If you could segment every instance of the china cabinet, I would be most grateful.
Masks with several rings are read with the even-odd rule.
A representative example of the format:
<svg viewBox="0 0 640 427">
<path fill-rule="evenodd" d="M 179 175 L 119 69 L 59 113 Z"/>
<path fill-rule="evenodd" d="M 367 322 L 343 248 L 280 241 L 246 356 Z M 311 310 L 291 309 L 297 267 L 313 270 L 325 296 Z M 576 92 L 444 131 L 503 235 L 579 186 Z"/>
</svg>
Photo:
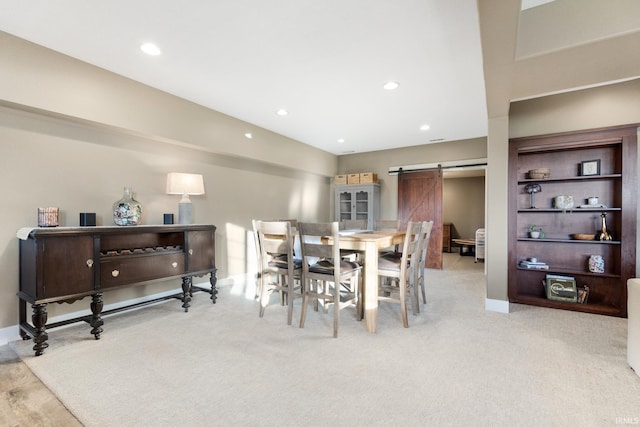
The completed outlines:
<svg viewBox="0 0 640 427">
<path fill-rule="evenodd" d="M 369 184 L 337 185 L 335 191 L 335 221 L 350 220 L 367 220 L 367 229 L 374 230 L 375 221 L 379 219 L 380 205 L 380 186 L 376 183 Z"/>
</svg>

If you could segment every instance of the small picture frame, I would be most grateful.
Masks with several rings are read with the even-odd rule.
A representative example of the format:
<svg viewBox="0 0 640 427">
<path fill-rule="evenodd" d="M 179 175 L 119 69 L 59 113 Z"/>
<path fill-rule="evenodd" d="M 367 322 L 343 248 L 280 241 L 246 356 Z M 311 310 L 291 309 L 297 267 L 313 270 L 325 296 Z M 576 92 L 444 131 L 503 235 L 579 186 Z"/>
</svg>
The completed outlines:
<svg viewBox="0 0 640 427">
<path fill-rule="evenodd" d="M 581 176 L 589 176 L 600 175 L 600 159 L 595 160 L 582 161 L 580 165 L 580 172 Z"/>
</svg>

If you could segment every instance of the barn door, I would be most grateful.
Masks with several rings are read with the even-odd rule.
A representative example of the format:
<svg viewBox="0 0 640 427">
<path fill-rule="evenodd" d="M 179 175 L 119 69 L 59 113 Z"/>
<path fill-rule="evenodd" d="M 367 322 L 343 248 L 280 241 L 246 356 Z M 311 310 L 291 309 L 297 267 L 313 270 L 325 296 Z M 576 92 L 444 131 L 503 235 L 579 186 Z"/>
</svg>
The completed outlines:
<svg viewBox="0 0 640 427">
<path fill-rule="evenodd" d="M 401 172 L 398 176 L 398 217 L 402 222 L 402 226 L 404 229 L 409 221 L 434 221 L 427 253 L 426 268 L 442 269 L 442 170 L 434 170 L 414 172 Z"/>
</svg>

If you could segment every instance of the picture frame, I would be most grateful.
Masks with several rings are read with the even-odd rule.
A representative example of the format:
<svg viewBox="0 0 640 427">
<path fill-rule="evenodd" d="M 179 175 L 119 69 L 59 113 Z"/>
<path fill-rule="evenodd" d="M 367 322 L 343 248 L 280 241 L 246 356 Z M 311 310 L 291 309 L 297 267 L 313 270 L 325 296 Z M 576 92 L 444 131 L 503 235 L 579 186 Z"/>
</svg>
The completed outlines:
<svg viewBox="0 0 640 427">
<path fill-rule="evenodd" d="M 580 165 L 580 172 L 581 176 L 589 176 L 600 175 L 600 163 L 601 163 L 600 159 L 582 161 Z"/>
</svg>

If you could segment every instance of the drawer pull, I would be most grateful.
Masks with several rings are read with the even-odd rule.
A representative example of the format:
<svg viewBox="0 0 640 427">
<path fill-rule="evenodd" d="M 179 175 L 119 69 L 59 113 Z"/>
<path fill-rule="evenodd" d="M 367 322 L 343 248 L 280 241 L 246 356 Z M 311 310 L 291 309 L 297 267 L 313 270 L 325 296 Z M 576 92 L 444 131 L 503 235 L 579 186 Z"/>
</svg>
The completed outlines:
<svg viewBox="0 0 640 427">
<path fill-rule="evenodd" d="M 188 253 L 190 254 L 188 255 L 193 255 L 193 249 L 189 249 Z"/>
<path fill-rule="evenodd" d="M 118 277 L 119 275 L 119 270 L 112 270 L 112 272 L 111 273 L 113 277 Z"/>
<path fill-rule="evenodd" d="M 86 264 L 88 268 L 92 268 L 92 267 L 94 263 L 95 262 L 91 259 L 87 259 L 86 262 Z"/>
<path fill-rule="evenodd" d="M 171 264 L 173 268 L 176 268 L 178 265 L 178 263 L 176 262 L 174 262 Z"/>
</svg>

